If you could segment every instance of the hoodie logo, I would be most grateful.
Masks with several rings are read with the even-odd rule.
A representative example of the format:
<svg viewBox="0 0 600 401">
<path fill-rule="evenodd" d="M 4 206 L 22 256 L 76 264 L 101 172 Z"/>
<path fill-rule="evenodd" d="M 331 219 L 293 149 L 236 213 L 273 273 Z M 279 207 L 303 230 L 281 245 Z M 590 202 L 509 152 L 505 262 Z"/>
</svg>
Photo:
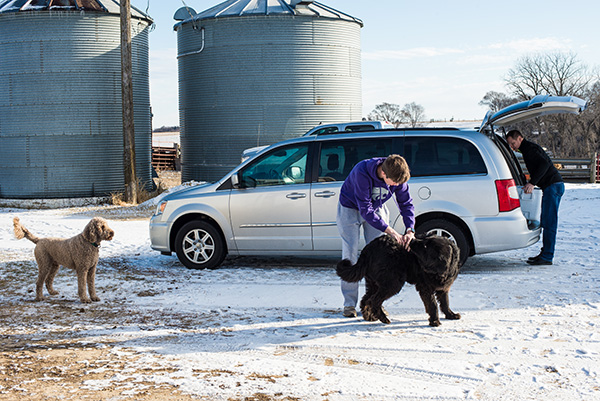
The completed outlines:
<svg viewBox="0 0 600 401">
<path fill-rule="evenodd" d="M 386 200 L 391 196 L 390 192 L 387 188 L 379 187 L 374 187 L 372 190 L 371 200 L 375 201 L 379 201 Z"/>
</svg>

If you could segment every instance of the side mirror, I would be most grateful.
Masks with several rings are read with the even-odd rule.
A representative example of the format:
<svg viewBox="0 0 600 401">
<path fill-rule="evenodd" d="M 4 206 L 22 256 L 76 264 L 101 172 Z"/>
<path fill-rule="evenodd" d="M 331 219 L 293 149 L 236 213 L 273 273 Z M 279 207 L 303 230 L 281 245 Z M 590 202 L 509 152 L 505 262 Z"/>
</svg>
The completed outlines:
<svg viewBox="0 0 600 401">
<path fill-rule="evenodd" d="M 301 168 L 297 166 L 292 166 L 291 169 L 290 174 L 291 172 L 291 178 L 293 178 L 295 180 L 302 178 L 302 174 L 303 172 Z"/>
<path fill-rule="evenodd" d="M 239 172 L 237 172 L 230 177 L 231 183 L 233 188 L 240 188 L 239 179 Z"/>
</svg>

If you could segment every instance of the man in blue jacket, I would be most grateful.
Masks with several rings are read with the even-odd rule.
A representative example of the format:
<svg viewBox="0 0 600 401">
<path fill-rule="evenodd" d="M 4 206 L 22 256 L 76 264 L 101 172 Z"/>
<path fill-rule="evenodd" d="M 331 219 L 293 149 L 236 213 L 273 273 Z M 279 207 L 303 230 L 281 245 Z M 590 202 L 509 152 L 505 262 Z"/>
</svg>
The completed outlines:
<svg viewBox="0 0 600 401">
<path fill-rule="evenodd" d="M 541 219 L 542 235 L 542 250 L 538 255 L 528 259 L 527 263 L 534 265 L 552 265 L 555 247 L 558 222 L 558 214 L 560 201 L 565 189 L 562 177 L 545 151 L 538 145 L 525 139 L 519 130 L 512 130 L 507 133 L 507 141 L 510 147 L 515 151 L 520 151 L 530 176 L 529 182 L 523 188 L 523 192 L 530 194 L 536 185 L 543 190 L 542 201 Z"/>
<path fill-rule="evenodd" d="M 341 188 L 337 213 L 337 226 L 342 239 L 342 258 L 350 260 L 354 264 L 358 261 L 360 230 L 363 227 L 366 244 L 385 233 L 391 236 L 408 249 L 410 242 L 414 236 L 415 214 L 407 182 L 410 177 L 410 170 L 404 158 L 398 155 L 392 155 L 385 157 L 367 159 L 360 162 L 352 169 Z M 349 283 L 342 280 L 341 288 L 344 299 L 344 306 L 343 315 L 347 317 L 357 317 L 356 308 L 358 297 L 358 283 Z M 394 194 L 406 229 L 402 236 L 389 225 L 389 212 L 385 204 Z"/>
</svg>

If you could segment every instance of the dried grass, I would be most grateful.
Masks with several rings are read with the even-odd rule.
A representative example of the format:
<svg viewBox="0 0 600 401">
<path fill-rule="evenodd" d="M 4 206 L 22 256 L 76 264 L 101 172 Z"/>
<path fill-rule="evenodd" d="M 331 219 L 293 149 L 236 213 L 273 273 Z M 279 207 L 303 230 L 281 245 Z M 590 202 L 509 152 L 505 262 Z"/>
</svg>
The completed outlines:
<svg viewBox="0 0 600 401">
<path fill-rule="evenodd" d="M 179 185 L 180 181 L 180 173 L 172 172 L 158 172 L 160 178 L 155 179 L 156 189 L 152 191 L 148 191 L 144 182 L 143 183 L 139 177 L 136 181 L 136 189 L 137 199 L 136 204 L 140 204 L 159 195 L 175 185 Z M 115 192 L 110 194 L 110 204 L 118 206 L 127 206 L 131 204 L 125 202 L 124 198 L 125 198 L 124 192 Z"/>
</svg>

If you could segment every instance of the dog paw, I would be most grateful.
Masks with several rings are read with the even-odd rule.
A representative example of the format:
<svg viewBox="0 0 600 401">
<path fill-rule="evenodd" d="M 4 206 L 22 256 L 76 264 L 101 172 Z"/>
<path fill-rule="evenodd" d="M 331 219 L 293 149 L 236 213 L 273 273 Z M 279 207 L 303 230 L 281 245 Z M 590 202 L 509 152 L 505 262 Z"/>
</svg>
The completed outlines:
<svg viewBox="0 0 600 401">
<path fill-rule="evenodd" d="M 434 320 L 429 322 L 429 325 L 433 327 L 437 327 L 441 325 L 441 322 L 438 320 Z"/>
<path fill-rule="evenodd" d="M 380 316 L 379 320 L 383 323 L 386 324 L 390 324 L 391 322 L 387 316 L 383 315 L 384 316 Z"/>
<path fill-rule="evenodd" d="M 361 313 L 365 321 L 377 321 L 378 319 L 373 314 L 370 307 L 366 307 L 361 309 Z"/>
<path fill-rule="evenodd" d="M 81 298 L 81 302 L 84 303 L 90 303 L 93 301 L 89 298 Z"/>
<path fill-rule="evenodd" d="M 47 292 L 51 295 L 58 295 L 59 293 L 58 291 L 54 290 L 50 290 Z"/>
<path fill-rule="evenodd" d="M 36 297 L 35 300 L 36 302 L 40 302 L 44 300 L 44 297 Z"/>
<path fill-rule="evenodd" d="M 91 299 L 91 301 L 95 302 L 99 302 L 100 300 L 100 298 L 96 296 L 92 296 Z"/>
</svg>

